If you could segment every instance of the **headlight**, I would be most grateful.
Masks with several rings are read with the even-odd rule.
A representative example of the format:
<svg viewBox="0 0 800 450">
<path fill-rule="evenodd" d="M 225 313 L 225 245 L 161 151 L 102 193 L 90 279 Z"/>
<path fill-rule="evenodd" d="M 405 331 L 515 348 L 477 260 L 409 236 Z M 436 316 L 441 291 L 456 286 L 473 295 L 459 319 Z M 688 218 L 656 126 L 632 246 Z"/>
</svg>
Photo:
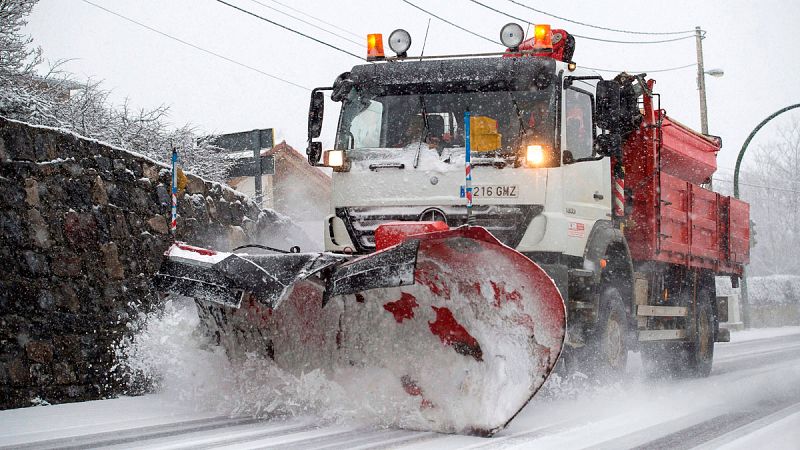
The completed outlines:
<svg viewBox="0 0 800 450">
<path fill-rule="evenodd" d="M 528 145 L 526 152 L 526 164 L 530 166 L 537 166 L 541 165 L 544 161 L 544 150 L 542 145 L 534 144 L 536 145 Z"/>
<path fill-rule="evenodd" d="M 326 165 L 332 167 L 340 167 L 344 165 L 344 152 L 341 150 L 331 150 L 326 153 L 327 159 Z"/>
<path fill-rule="evenodd" d="M 344 150 L 329 150 L 324 153 L 323 160 L 323 164 L 334 169 L 334 171 L 349 171 L 349 162 L 347 158 L 346 154 Z"/>
</svg>

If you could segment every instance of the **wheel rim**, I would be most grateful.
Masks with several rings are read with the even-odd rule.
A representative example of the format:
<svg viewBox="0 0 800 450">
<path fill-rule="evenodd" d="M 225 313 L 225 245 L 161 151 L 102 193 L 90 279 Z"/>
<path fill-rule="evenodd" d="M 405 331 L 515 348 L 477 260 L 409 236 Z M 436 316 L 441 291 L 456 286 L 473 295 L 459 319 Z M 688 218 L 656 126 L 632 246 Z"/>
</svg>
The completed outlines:
<svg viewBox="0 0 800 450">
<path fill-rule="evenodd" d="M 610 320 L 608 323 L 606 333 L 606 355 L 610 364 L 615 367 L 619 365 L 621 350 L 622 352 L 622 333 L 620 325 L 616 320 Z"/>
<path fill-rule="evenodd" d="M 711 332 L 707 313 L 703 311 L 700 316 L 700 320 L 698 332 L 699 343 L 698 354 L 701 360 L 708 360 L 711 346 L 710 338 Z"/>
</svg>

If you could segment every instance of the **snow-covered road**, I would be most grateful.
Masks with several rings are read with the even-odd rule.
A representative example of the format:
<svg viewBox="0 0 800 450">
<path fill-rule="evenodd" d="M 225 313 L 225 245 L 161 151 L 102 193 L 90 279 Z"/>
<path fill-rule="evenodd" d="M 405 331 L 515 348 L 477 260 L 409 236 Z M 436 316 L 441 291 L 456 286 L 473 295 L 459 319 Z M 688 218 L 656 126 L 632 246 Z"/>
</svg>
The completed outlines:
<svg viewBox="0 0 800 450">
<path fill-rule="evenodd" d="M 549 380 L 546 392 L 534 400 L 512 423 L 510 427 L 491 439 L 377 428 L 355 423 L 321 424 L 313 417 L 267 420 L 242 417 L 233 418 L 199 412 L 158 395 L 0 411 L 0 446 L 14 448 L 266 448 L 437 448 L 696 448 L 800 448 L 800 327 L 733 333 L 733 343 L 718 344 L 713 373 L 708 379 L 675 381 L 653 381 L 642 378 L 639 360 L 633 354 L 626 379 L 607 387 L 585 386 L 579 390 L 573 384 Z"/>
</svg>

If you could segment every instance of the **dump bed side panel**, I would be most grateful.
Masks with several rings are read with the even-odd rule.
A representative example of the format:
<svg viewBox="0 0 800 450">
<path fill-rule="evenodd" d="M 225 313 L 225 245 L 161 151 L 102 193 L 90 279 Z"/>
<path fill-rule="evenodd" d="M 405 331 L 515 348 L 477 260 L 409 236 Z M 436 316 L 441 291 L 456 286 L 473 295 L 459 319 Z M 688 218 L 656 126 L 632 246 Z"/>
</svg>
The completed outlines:
<svg viewBox="0 0 800 450">
<path fill-rule="evenodd" d="M 740 200 L 727 196 L 728 206 L 729 251 L 726 256 L 731 263 L 746 264 L 750 261 L 749 255 L 750 243 L 749 208 L 749 204 Z"/>
<path fill-rule="evenodd" d="M 662 171 L 691 183 L 700 184 L 709 179 L 716 170 L 716 155 L 721 146 L 718 138 L 704 136 L 668 117 L 664 114 L 661 118 L 662 145 L 660 150 L 661 166 Z"/>
<path fill-rule="evenodd" d="M 719 140 L 703 136 L 655 111 L 650 112 L 651 120 L 647 120 L 649 111 L 645 111 L 645 120 L 624 144 L 625 179 L 628 220 L 624 231 L 634 261 L 656 261 L 712 270 L 722 274 L 740 274 L 744 264 L 749 261 L 749 208 L 747 204 L 698 186 L 709 179 L 716 169 L 716 153 L 720 147 Z"/>
</svg>

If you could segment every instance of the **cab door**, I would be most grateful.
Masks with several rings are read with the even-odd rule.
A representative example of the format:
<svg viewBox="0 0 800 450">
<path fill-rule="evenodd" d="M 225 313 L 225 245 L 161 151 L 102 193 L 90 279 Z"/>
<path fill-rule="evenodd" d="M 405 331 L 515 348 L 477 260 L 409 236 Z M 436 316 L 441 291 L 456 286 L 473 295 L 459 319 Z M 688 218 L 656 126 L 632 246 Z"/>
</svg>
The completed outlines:
<svg viewBox="0 0 800 450">
<path fill-rule="evenodd" d="M 564 213 L 568 221 L 572 218 L 577 219 L 569 225 L 570 237 L 585 237 L 595 220 L 610 218 L 611 204 L 611 191 L 610 158 L 598 159 L 593 145 L 597 130 L 594 121 L 594 85 L 578 80 L 562 91 L 561 135 Z M 584 223 L 581 227 L 572 223 Z"/>
</svg>

